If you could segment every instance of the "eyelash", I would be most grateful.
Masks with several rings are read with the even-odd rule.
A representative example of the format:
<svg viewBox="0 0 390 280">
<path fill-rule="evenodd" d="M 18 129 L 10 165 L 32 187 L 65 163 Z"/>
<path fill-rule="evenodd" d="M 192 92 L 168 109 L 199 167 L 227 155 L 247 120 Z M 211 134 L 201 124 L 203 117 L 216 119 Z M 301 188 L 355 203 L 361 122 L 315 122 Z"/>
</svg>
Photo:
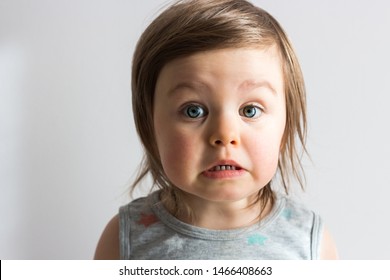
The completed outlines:
<svg viewBox="0 0 390 280">
<path fill-rule="evenodd" d="M 206 109 L 201 105 L 193 103 L 192 103 L 185 106 L 184 107 L 181 111 L 187 118 L 195 120 L 196 119 L 202 118 L 208 115 L 208 113 Z M 255 104 L 251 104 L 243 106 L 239 110 L 239 115 L 249 119 L 256 119 L 260 117 L 264 111 L 265 110 L 261 107 Z M 247 116 L 245 114 L 245 109 L 247 109 L 248 108 L 255 108 L 256 110 L 255 115 L 251 116 L 253 117 Z M 194 111 L 190 112 L 190 109 L 200 109 L 200 113 L 199 111 L 198 114 Z M 195 113 L 195 115 L 193 114 L 190 113 Z"/>
</svg>

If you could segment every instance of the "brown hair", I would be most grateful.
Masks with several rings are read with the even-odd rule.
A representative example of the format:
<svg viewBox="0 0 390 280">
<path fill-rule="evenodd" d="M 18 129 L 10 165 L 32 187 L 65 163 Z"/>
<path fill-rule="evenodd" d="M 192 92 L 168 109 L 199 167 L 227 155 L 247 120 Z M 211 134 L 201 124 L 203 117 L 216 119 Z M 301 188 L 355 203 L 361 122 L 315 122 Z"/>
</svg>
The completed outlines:
<svg viewBox="0 0 390 280">
<path fill-rule="evenodd" d="M 154 184 L 162 189 L 164 196 L 176 213 L 184 208 L 180 201 L 181 191 L 170 183 L 164 172 L 159 156 L 153 126 L 153 103 L 155 87 L 158 76 L 164 65 L 175 58 L 186 56 L 201 51 L 226 48 L 252 47 L 268 47 L 275 44 L 278 48 L 282 58 L 286 104 L 286 124 L 281 147 L 278 168 L 284 190 L 288 193 L 290 178 L 292 174 L 303 188 L 303 172 L 300 160 L 301 155 L 296 146 L 297 139 L 300 143 L 305 153 L 306 125 L 306 107 L 305 88 L 302 74 L 297 58 L 290 42 L 279 23 L 269 14 L 265 11 L 244 0 L 183 0 L 176 2 L 158 16 L 147 28 L 142 35 L 138 43 L 133 57 L 132 78 L 132 92 L 133 110 L 136 127 L 145 151 L 145 155 L 132 189 L 136 187 L 145 176 L 150 173 Z M 259 191 L 258 199 L 264 207 L 268 201 L 274 202 L 274 196 L 270 182 Z"/>
</svg>

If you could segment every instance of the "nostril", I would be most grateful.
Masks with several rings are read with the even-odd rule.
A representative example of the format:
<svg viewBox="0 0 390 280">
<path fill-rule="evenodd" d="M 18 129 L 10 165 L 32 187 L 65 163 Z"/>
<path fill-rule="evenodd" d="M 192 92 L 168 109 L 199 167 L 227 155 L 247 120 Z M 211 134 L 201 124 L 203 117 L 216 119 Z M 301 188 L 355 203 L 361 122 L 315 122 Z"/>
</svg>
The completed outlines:
<svg viewBox="0 0 390 280">
<path fill-rule="evenodd" d="M 214 143 L 216 145 L 224 145 L 224 142 L 221 140 L 215 140 Z M 231 140 L 233 141 L 230 141 L 231 146 L 232 145 L 236 145 L 238 142 L 235 140 Z"/>
</svg>

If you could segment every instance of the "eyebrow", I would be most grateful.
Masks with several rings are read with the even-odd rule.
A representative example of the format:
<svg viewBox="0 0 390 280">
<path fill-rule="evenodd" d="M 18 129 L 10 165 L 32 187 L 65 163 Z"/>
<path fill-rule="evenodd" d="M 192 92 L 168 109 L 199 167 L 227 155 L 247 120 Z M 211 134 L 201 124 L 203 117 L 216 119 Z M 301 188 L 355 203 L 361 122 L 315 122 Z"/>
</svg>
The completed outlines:
<svg viewBox="0 0 390 280">
<path fill-rule="evenodd" d="M 173 95 L 181 89 L 188 89 L 196 91 L 194 92 L 202 91 L 206 91 L 210 89 L 210 87 L 205 83 L 198 81 L 185 81 L 177 84 L 171 89 L 168 90 L 169 97 Z M 266 88 L 270 90 L 273 95 L 277 95 L 277 91 L 274 88 L 271 83 L 265 80 L 258 81 L 254 80 L 246 80 L 240 84 L 238 88 L 238 91 L 242 92 L 242 91 L 246 92 L 259 88 Z"/>
<path fill-rule="evenodd" d="M 277 93 L 277 92 L 270 82 L 266 80 L 257 81 L 253 80 L 246 80 L 239 86 L 239 90 L 242 91 L 250 91 L 254 89 L 261 88 L 268 88 L 275 96 Z"/>
<path fill-rule="evenodd" d="M 188 89 L 196 91 L 202 91 L 209 90 L 209 86 L 205 83 L 197 81 L 185 81 L 177 84 L 171 89 L 168 90 L 169 97 L 173 95 L 181 89 Z"/>
</svg>

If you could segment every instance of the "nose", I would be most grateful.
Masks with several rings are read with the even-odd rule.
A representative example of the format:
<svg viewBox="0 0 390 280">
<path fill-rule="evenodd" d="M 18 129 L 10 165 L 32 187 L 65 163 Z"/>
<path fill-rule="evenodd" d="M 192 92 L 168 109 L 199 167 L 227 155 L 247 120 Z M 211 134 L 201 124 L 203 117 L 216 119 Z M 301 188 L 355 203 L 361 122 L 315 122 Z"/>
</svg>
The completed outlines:
<svg viewBox="0 0 390 280">
<path fill-rule="evenodd" d="M 217 117 L 212 120 L 212 125 L 210 129 L 211 131 L 209 139 L 210 144 L 215 147 L 223 147 L 231 145 L 236 146 L 240 144 L 240 137 L 238 120 L 231 116 L 230 117 L 226 115 L 227 116 L 221 116 Z"/>
</svg>

